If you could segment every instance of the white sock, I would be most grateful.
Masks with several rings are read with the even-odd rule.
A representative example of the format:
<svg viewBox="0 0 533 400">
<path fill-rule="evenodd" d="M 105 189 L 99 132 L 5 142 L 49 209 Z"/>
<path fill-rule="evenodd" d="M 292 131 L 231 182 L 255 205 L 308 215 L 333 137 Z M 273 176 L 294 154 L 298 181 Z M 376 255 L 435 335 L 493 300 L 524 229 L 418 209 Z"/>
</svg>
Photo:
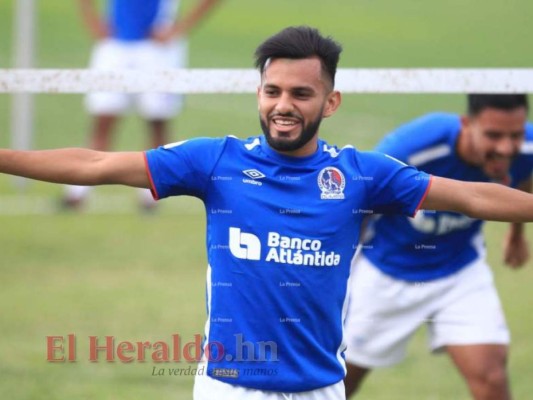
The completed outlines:
<svg viewBox="0 0 533 400">
<path fill-rule="evenodd" d="M 148 189 L 138 189 L 139 197 L 140 200 L 143 205 L 148 206 L 154 206 L 158 203 L 157 202 L 153 197 L 151 191 Z"/>
<path fill-rule="evenodd" d="M 67 185 L 66 185 L 65 188 L 65 196 L 67 199 L 74 200 L 82 200 L 86 197 L 87 197 L 89 193 L 93 188 L 90 186 Z"/>
</svg>

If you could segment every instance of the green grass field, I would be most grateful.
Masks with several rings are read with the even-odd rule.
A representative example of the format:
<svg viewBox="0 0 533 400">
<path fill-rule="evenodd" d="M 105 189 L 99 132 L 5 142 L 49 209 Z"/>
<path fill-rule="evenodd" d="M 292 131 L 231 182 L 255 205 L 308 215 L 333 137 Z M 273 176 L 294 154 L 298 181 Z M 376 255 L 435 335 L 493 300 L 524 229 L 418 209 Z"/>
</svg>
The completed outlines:
<svg viewBox="0 0 533 400">
<path fill-rule="evenodd" d="M 191 198 L 164 200 L 157 215 L 142 215 L 137 212 L 135 194 L 131 189 L 107 187 L 96 189 L 87 210 L 79 214 L 54 212 L 63 189 L 47 183 L 29 183 L 20 191 L 12 178 L 0 175 L 0 399 L 191 399 L 191 376 L 152 376 L 154 363 L 89 362 L 87 337 L 113 335 L 117 341 L 170 341 L 171 335 L 178 334 L 187 342 L 204 329 L 204 285 L 206 261 L 204 246 L 204 218 L 202 204 Z M 530 67 L 533 63 L 531 44 L 533 3 L 527 0 L 449 0 L 444 2 L 413 0 L 330 0 L 259 1 L 227 0 L 191 38 L 191 67 L 252 67 L 252 53 L 260 40 L 288 25 L 313 24 L 345 45 L 340 67 Z M 333 144 L 353 144 L 362 149 L 370 149 L 384 133 L 400 123 L 425 112 L 440 110 L 462 112 L 465 96 L 459 95 L 347 95 L 338 114 L 324 123 L 320 134 Z M 502 266 L 500 249 L 505 224 L 490 223 L 487 227 L 489 255 L 513 335 L 509 370 L 516 399 L 527 399 L 533 392 L 530 369 L 533 364 L 533 324 L 529 304 L 533 302 L 531 261 L 524 270 L 512 272 Z M 374 372 L 363 387 L 358 399 L 469 399 L 466 388 L 446 357 L 428 355 L 423 331 L 411 345 L 408 359 L 398 367 Z M 173 124 L 174 139 L 231 134 L 243 137 L 258 134 L 257 109 L 253 95 L 197 95 L 188 97 L 185 111 Z M 38 36 L 37 67 L 42 68 L 85 68 L 91 43 L 82 26 L 73 1 L 49 0 L 38 2 Z M 80 95 L 37 95 L 35 108 L 35 149 L 85 145 L 88 122 Z M 46 336 L 75 334 L 78 340 L 76 363 L 47 363 Z M 0 1 L 0 68 L 10 67 L 14 1 Z M 129 117 L 122 124 L 116 146 L 120 149 L 141 149 L 145 142 L 143 126 L 137 118 Z M 10 96 L 0 95 L 0 147 L 10 147 L 9 122 Z M 187 367 L 187 363 L 171 364 L 164 368 Z M 190 8 L 192 0 L 183 3 Z"/>
</svg>

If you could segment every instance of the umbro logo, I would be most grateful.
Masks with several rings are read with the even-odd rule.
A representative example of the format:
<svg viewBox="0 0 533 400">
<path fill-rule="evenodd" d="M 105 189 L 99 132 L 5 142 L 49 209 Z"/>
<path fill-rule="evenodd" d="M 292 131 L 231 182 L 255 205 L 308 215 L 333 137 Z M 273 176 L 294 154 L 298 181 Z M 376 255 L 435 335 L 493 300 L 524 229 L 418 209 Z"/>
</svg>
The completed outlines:
<svg viewBox="0 0 533 400">
<path fill-rule="evenodd" d="M 248 177 L 253 179 L 248 179 L 246 178 L 242 179 L 243 183 L 254 184 L 252 185 L 262 186 L 263 183 L 259 181 L 261 179 L 267 177 L 263 173 L 255 169 L 247 169 L 249 170 L 245 170 L 241 171 Z"/>
<path fill-rule="evenodd" d="M 259 171 L 255 169 L 250 169 L 246 170 L 243 170 L 242 172 L 249 177 L 253 179 L 260 179 L 265 177 L 265 175 Z"/>
</svg>

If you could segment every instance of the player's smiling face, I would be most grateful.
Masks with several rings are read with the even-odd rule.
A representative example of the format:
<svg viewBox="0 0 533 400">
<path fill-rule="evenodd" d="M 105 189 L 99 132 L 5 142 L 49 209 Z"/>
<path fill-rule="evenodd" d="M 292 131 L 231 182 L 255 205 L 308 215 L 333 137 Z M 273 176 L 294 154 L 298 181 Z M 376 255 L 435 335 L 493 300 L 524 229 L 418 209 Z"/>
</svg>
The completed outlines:
<svg viewBox="0 0 533 400">
<path fill-rule="evenodd" d="M 523 107 L 512 110 L 502 110 L 494 108 L 488 108 L 473 116 L 464 118 L 463 125 L 469 132 L 471 153 L 478 165 L 482 168 L 486 175 L 494 179 L 503 180 L 507 177 L 512 161 L 517 155 L 524 140 L 525 126 L 527 115 L 527 110 Z"/>
<path fill-rule="evenodd" d="M 320 60 L 315 57 L 305 59 L 276 59 L 269 61 L 265 67 L 258 92 L 259 111 L 261 127 L 270 146 L 277 151 L 294 156 L 304 156 L 312 154 L 316 151 L 318 129 L 323 118 L 332 115 L 340 104 L 340 94 L 332 89 L 330 81 L 322 71 Z"/>
</svg>

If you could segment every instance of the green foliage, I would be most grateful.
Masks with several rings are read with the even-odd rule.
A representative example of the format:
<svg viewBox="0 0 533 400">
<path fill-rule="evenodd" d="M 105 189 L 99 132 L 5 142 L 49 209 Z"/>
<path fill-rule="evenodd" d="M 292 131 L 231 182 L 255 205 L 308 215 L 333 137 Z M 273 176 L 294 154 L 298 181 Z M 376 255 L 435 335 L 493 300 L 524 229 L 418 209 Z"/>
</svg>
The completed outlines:
<svg viewBox="0 0 533 400">
<path fill-rule="evenodd" d="M 156 215 L 147 216 L 137 213 L 135 194 L 129 188 L 98 188 L 85 212 L 65 215 L 54 211 L 62 188 L 44 183 L 31 183 L 19 194 L 11 179 L 0 176 L 0 280 L 2 284 L 0 322 L 0 398 L 13 399 L 98 399 L 191 398 L 191 377 L 151 376 L 154 363 L 88 362 L 88 336 L 114 335 L 118 341 L 168 340 L 176 332 L 186 340 L 203 331 L 204 317 L 205 241 L 203 208 L 193 199 L 166 199 Z M 262 39 L 287 25 L 312 24 L 341 42 L 345 48 L 340 67 L 525 67 L 533 64 L 529 40 L 533 29 L 527 18 L 533 13 L 533 3 L 527 0 L 449 0 L 444 2 L 413 0 L 330 0 L 258 1 L 226 0 L 191 37 L 191 67 L 251 68 L 253 50 Z M 338 114 L 323 122 L 321 135 L 333 144 L 353 144 L 362 149 L 370 149 L 383 134 L 395 126 L 422 113 L 437 110 L 461 112 L 465 104 L 463 95 L 373 95 L 347 95 Z M 395 368 L 374 372 L 364 386 L 359 399 L 468 399 L 466 388 L 446 357 L 428 356 L 421 332 L 412 345 L 406 362 Z M 510 365 L 515 398 L 527 398 L 533 390 L 530 374 L 533 346 L 530 339 L 533 327 L 527 305 L 533 300 L 528 284 L 533 279 L 531 268 L 516 272 L 504 270 L 501 261 L 502 224 L 488 224 L 489 255 L 514 337 Z M 185 111 L 174 123 L 174 139 L 232 134 L 244 137 L 259 133 L 254 95 L 196 95 L 188 96 Z M 85 68 L 92 41 L 82 27 L 74 2 L 51 0 L 36 2 L 38 13 L 37 68 Z M 81 95 L 37 95 L 35 116 L 36 148 L 85 145 L 89 121 L 84 112 Z M 50 363 L 46 361 L 46 336 L 71 334 L 77 334 L 79 360 L 75 363 Z M 9 68 L 13 59 L 11 51 L 14 1 L 0 3 L 0 67 Z M 116 145 L 120 149 L 139 149 L 145 146 L 145 130 L 139 118 L 131 116 L 122 123 Z M 0 94 L 0 147 L 9 146 L 9 96 Z M 190 8 L 194 0 L 187 0 L 184 5 Z"/>
</svg>

